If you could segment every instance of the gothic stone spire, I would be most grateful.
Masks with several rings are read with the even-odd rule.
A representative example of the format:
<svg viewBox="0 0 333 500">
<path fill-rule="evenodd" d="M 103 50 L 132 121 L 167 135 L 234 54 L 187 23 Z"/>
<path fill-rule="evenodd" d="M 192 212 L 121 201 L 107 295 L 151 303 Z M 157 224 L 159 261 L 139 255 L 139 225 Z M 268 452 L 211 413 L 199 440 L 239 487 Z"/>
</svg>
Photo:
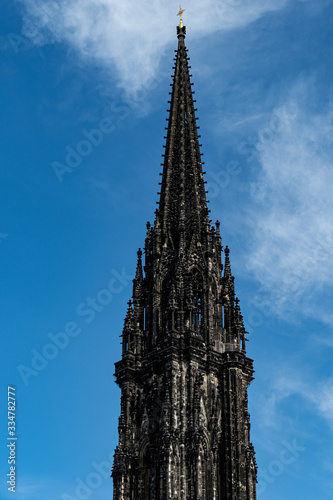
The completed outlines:
<svg viewBox="0 0 333 500">
<path fill-rule="evenodd" d="M 171 246 L 178 250 L 183 237 L 185 244 L 190 243 L 194 234 L 200 239 L 209 223 L 203 175 L 199 140 L 196 121 L 192 87 L 189 71 L 187 51 L 184 41 L 186 30 L 185 26 L 177 28 L 178 36 L 178 48 L 176 53 L 173 80 L 166 140 L 159 209 L 162 243 Z"/>
<path fill-rule="evenodd" d="M 252 360 L 246 357 L 245 344 L 245 330 L 231 270 L 228 246 L 225 250 L 224 273 L 222 261 L 222 244 L 219 221 L 214 228 L 209 220 L 204 185 L 201 157 L 185 40 L 186 27 L 181 24 L 177 29 L 178 47 L 176 53 L 159 204 L 153 227 L 148 222 L 144 249 L 145 263 L 142 270 L 142 253 L 139 249 L 136 274 L 133 283 L 133 298 L 130 302 L 124 326 L 122 359 L 116 365 L 116 380 L 121 389 L 121 413 L 119 421 L 119 445 L 116 450 L 113 471 L 115 500 L 256 500 L 256 467 L 254 451 L 250 441 L 250 421 L 247 406 L 247 388 L 253 377 Z"/>
</svg>

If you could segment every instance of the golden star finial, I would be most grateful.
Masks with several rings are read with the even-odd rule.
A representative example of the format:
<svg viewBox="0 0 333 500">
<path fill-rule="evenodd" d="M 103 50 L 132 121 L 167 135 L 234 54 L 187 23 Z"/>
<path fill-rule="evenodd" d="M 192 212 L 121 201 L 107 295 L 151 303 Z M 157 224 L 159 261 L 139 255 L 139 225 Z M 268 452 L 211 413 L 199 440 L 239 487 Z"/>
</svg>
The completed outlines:
<svg viewBox="0 0 333 500">
<path fill-rule="evenodd" d="M 180 5 L 180 9 L 177 15 L 181 16 L 180 17 L 180 21 L 179 26 L 180 28 L 184 27 L 184 25 L 182 19 L 182 15 L 185 10 L 186 9 L 182 9 Z"/>
</svg>

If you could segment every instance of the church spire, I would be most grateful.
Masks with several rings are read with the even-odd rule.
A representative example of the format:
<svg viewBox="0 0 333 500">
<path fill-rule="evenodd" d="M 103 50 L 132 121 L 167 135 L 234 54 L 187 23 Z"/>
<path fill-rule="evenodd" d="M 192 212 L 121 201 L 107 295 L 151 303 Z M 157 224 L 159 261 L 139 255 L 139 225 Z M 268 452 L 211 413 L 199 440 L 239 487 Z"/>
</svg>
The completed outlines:
<svg viewBox="0 0 333 500">
<path fill-rule="evenodd" d="M 192 84 L 190 78 L 187 51 L 185 44 L 186 27 L 182 23 L 177 27 L 178 47 L 176 53 L 171 96 L 165 149 L 159 206 L 159 213 L 160 217 L 162 244 L 172 245 L 176 251 L 183 240 L 190 241 L 194 233 L 201 239 L 209 221 L 202 168 L 198 129 L 196 121 Z"/>
<path fill-rule="evenodd" d="M 253 361 L 245 356 L 245 329 L 238 300 L 235 296 L 234 279 L 231 270 L 228 246 L 224 249 L 225 261 L 222 265 L 222 243 L 219 220 L 213 227 L 209 218 L 203 177 L 199 138 L 185 42 L 186 29 L 182 21 L 183 10 L 179 9 L 180 23 L 177 28 L 178 46 L 176 52 L 159 204 L 154 224 L 147 223 L 144 251 L 145 261 L 142 267 L 142 251 L 138 251 L 136 274 L 133 283 L 133 300 L 129 304 L 124 326 L 122 359 L 116 363 L 116 380 L 121 390 L 121 413 L 119 421 L 119 445 L 116 449 L 113 469 L 114 487 L 114 500 L 236 500 L 256 500 L 256 467 L 254 450 L 250 441 L 250 420 L 247 404 L 247 388 L 253 377 Z"/>
</svg>

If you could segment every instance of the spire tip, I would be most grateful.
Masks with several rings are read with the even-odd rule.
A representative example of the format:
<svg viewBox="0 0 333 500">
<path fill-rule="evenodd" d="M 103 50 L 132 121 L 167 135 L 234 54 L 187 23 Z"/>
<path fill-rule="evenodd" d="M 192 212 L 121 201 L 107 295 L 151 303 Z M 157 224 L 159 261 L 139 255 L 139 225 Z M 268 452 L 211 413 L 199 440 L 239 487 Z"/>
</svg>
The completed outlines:
<svg viewBox="0 0 333 500">
<path fill-rule="evenodd" d="M 185 10 L 186 9 L 182 9 L 180 5 L 179 10 L 179 11 L 177 15 L 178 16 L 180 17 L 180 21 L 179 26 L 181 28 L 185 27 L 184 26 L 182 18 L 182 15 Z"/>
</svg>

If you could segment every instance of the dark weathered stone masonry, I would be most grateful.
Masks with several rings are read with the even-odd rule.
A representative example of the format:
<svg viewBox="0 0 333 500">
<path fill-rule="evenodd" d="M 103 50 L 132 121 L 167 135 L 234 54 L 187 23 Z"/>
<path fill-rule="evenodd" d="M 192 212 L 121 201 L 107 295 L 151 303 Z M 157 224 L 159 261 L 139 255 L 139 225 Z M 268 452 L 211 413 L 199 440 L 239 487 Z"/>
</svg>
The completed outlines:
<svg viewBox="0 0 333 500">
<path fill-rule="evenodd" d="M 254 500 L 256 496 L 256 467 L 254 451 L 250 439 L 250 422 L 247 400 L 247 389 L 253 377 L 253 363 L 246 355 L 245 330 L 238 300 L 235 296 L 234 279 L 231 271 L 228 246 L 223 251 L 219 222 L 212 226 L 207 205 L 198 133 L 185 39 L 186 30 L 182 23 L 177 29 L 178 39 L 172 88 L 159 202 L 153 226 L 148 223 L 144 249 L 144 263 L 139 249 L 132 299 L 129 303 L 122 336 L 122 360 L 116 363 L 116 380 L 121 390 L 121 414 L 119 420 L 119 443 L 115 452 L 113 475 L 115 500 Z"/>
</svg>

